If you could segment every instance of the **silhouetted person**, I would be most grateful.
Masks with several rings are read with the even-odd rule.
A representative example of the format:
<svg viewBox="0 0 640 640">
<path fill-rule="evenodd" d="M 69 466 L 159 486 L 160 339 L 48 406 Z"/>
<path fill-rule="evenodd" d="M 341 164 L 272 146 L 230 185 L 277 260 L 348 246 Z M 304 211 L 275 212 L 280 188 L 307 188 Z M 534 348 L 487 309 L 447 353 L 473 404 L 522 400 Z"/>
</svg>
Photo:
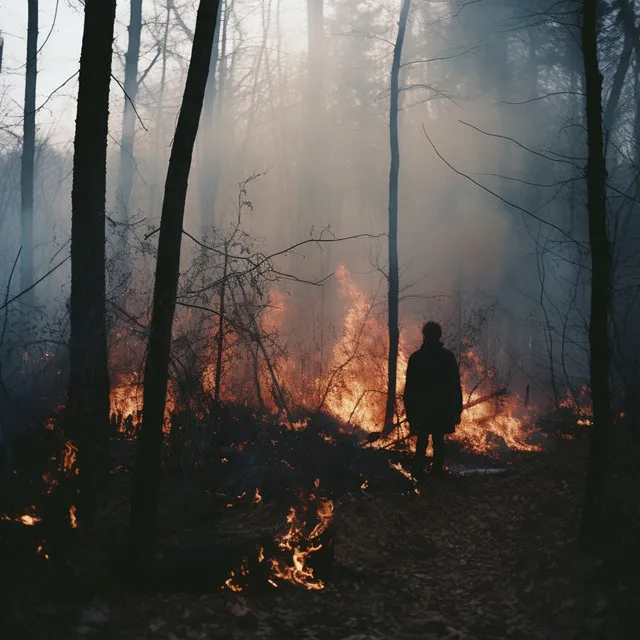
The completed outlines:
<svg viewBox="0 0 640 640">
<path fill-rule="evenodd" d="M 424 472 L 426 450 L 431 434 L 434 452 L 433 472 L 437 474 L 443 473 L 445 449 L 444 436 L 455 432 L 455 426 L 459 424 L 462 411 L 462 392 L 458 365 L 452 352 L 444 348 L 441 341 L 442 329 L 436 322 L 427 322 L 423 327 L 423 346 L 411 356 L 408 363 L 404 399 L 407 419 L 410 425 L 411 433 L 418 436 L 412 474 L 417 480 L 421 479 Z"/>
</svg>

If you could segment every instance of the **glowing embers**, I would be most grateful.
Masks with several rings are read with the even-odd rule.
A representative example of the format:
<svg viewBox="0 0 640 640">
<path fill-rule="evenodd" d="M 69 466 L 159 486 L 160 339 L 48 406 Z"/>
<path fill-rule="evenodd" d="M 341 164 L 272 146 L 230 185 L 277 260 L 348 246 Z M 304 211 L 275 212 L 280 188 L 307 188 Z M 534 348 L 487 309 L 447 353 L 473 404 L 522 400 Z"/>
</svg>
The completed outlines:
<svg viewBox="0 0 640 640">
<path fill-rule="evenodd" d="M 237 570 L 232 570 L 229 578 L 225 582 L 226 587 L 235 592 L 239 592 L 243 590 L 243 586 L 246 582 L 247 578 L 250 573 L 248 564 L 248 559 L 245 557 L 242 562 L 240 568 Z M 258 553 L 258 558 L 265 559 L 261 548 Z"/>
<path fill-rule="evenodd" d="M 593 422 L 593 417 L 592 406 L 588 387 L 586 384 L 575 394 L 569 389 L 565 398 L 560 404 L 560 407 L 571 410 L 576 420 L 576 425 L 581 426 L 591 426 Z"/>
<path fill-rule="evenodd" d="M 311 590 L 319 590 L 324 588 L 324 582 L 314 575 L 314 571 L 309 563 L 311 556 L 323 548 L 322 536 L 326 533 L 333 517 L 334 506 L 332 501 L 318 498 L 317 505 L 317 516 L 319 521 L 308 535 L 305 535 L 305 527 L 299 520 L 295 508 L 291 508 L 287 517 L 288 531 L 278 538 L 278 545 L 280 549 L 291 554 L 291 561 L 271 560 L 274 578 L 291 582 Z"/>
<path fill-rule="evenodd" d="M 18 518 L 20 522 L 26 526 L 32 526 L 37 523 L 41 521 L 41 518 L 35 515 L 23 514 Z"/>
<path fill-rule="evenodd" d="M 26 526 L 33 526 L 40 522 L 43 519 L 36 514 L 36 507 L 32 505 L 26 509 L 24 514 L 18 515 L 13 518 L 5 514 L 0 515 L 0 519 L 6 521 L 12 521 L 19 522 Z"/>
<path fill-rule="evenodd" d="M 72 504 L 69 510 L 69 515 L 71 528 L 77 528 L 78 525 L 76 515 L 76 506 Z"/>
<path fill-rule="evenodd" d="M 394 469 L 400 473 L 405 477 L 410 480 L 412 479 L 411 474 L 399 463 L 394 463 L 389 460 L 389 467 Z"/>
<path fill-rule="evenodd" d="M 223 586 L 235 592 L 242 591 L 250 583 L 261 580 L 277 588 L 280 582 L 288 582 L 312 590 L 322 590 L 325 585 L 314 569 L 314 555 L 322 550 L 331 554 L 333 541 L 329 528 L 333 518 L 334 506 L 330 499 L 317 498 L 312 493 L 300 508 L 291 507 L 286 518 L 287 530 L 275 538 L 275 545 L 268 554 L 263 546 L 256 546 L 256 555 L 250 558 L 246 556 L 242 559 L 239 567 L 231 571 Z"/>
<path fill-rule="evenodd" d="M 72 445 L 68 440 L 64 447 L 63 457 L 61 465 L 61 471 L 67 474 L 73 473 L 73 475 L 78 475 L 79 471 L 78 467 L 76 466 L 77 458 L 77 448 Z"/>
</svg>

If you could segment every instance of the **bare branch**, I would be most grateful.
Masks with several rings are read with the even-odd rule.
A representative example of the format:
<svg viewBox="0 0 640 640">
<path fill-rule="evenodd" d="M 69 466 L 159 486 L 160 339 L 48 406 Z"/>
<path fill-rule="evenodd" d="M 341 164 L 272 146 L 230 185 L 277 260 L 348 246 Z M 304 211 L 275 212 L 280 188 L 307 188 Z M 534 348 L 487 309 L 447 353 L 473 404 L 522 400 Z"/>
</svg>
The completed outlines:
<svg viewBox="0 0 640 640">
<path fill-rule="evenodd" d="M 466 179 L 494 197 L 511 207 L 544 224 L 558 231 L 563 237 L 582 247 L 581 243 L 560 227 L 540 217 L 534 213 L 516 204 L 509 201 L 479 182 L 474 179 L 470 176 L 458 170 L 443 157 L 428 135 L 424 123 L 422 126 L 424 134 L 437 156 L 456 174 Z"/>
</svg>

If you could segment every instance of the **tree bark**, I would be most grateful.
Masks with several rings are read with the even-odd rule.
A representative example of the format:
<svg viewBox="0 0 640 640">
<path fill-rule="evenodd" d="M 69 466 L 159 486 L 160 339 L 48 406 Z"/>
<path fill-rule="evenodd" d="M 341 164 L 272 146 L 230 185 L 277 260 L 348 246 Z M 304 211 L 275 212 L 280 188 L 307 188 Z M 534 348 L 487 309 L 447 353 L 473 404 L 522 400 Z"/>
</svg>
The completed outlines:
<svg viewBox="0 0 640 640">
<path fill-rule="evenodd" d="M 123 115 L 122 134 L 120 150 L 118 185 L 118 193 L 122 210 L 121 221 L 126 224 L 129 219 L 129 210 L 136 166 L 134 155 L 134 148 L 136 121 L 135 104 L 137 98 L 138 84 L 138 70 L 142 24 L 142 0 L 130 0 L 130 17 L 128 29 L 128 45 L 125 57 L 124 89 L 125 93 Z"/>
<path fill-rule="evenodd" d="M 105 206 L 107 146 L 112 49 L 116 0 L 103 0 L 99 2 L 85 2 L 84 27 L 80 63 L 74 154 L 72 197 L 70 327 L 70 367 L 67 434 L 78 446 L 79 490 L 78 518 L 91 518 L 100 487 L 108 472 L 107 459 L 104 454 L 109 432 L 109 384 L 107 356 L 105 285 Z"/>
<path fill-rule="evenodd" d="M 37 49 L 38 27 L 38 0 L 28 0 L 28 19 L 25 90 L 23 131 L 23 143 L 21 169 L 21 290 L 27 290 L 33 283 L 33 234 L 35 136 L 36 126 L 35 122 L 36 110 Z M 33 299 L 33 291 L 29 291 L 25 301 L 28 305 Z"/>
<path fill-rule="evenodd" d="M 389 263 L 388 310 L 389 353 L 388 355 L 388 385 L 384 427 L 385 432 L 392 431 L 396 405 L 397 375 L 397 363 L 399 344 L 399 270 L 398 247 L 398 187 L 400 158 L 398 132 L 399 90 L 399 79 L 402 51 L 411 0 L 403 0 L 393 58 L 391 75 L 390 98 L 390 146 L 391 156 L 389 186 L 389 202 L 388 206 L 389 228 L 388 245 Z"/>
<path fill-rule="evenodd" d="M 604 112 L 603 119 L 605 132 L 607 139 L 611 136 L 614 128 L 616 113 L 625 80 L 630 64 L 633 48 L 632 41 L 626 29 L 625 31 L 622 54 L 619 60 L 618 65 L 614 74 L 612 85 Z"/>
<path fill-rule="evenodd" d="M 587 164 L 587 205 L 592 274 L 589 338 L 590 348 L 590 376 L 593 411 L 593 424 L 590 430 L 590 447 L 582 532 L 586 540 L 592 542 L 599 541 L 606 525 L 603 510 L 603 503 L 608 457 L 610 431 L 612 420 L 609 379 L 610 357 L 609 329 L 608 325 L 611 290 L 611 251 L 607 228 L 606 186 L 607 174 L 603 146 L 602 105 L 602 78 L 599 68 L 597 44 L 597 14 L 598 0 L 584 0 L 583 10 L 582 43 L 585 83 L 588 157 Z"/>
<path fill-rule="evenodd" d="M 218 89 L 216 75 L 219 58 L 219 50 L 222 12 L 220 10 L 217 16 L 214 40 L 211 57 L 203 107 L 200 139 L 203 161 L 200 171 L 200 236 L 204 238 L 208 227 L 214 224 L 213 213 L 215 206 L 217 183 L 211 179 L 211 172 L 217 160 L 214 150 L 214 146 L 217 141 L 214 137 L 215 128 L 214 124 Z"/>
<path fill-rule="evenodd" d="M 163 440 L 163 421 L 165 406 L 173 322 L 178 285 L 183 221 L 191 162 L 202 109 L 213 44 L 219 0 L 200 0 L 197 16 L 192 51 L 183 98 L 170 157 L 166 180 L 160 227 L 149 343 L 145 369 L 143 401 L 143 421 L 140 433 L 133 488 L 131 529 L 133 557 L 143 564 L 153 557 Z"/>
<path fill-rule="evenodd" d="M 215 376 L 214 399 L 216 409 L 218 409 L 220 404 L 220 400 L 222 373 L 224 342 L 224 329 L 226 290 L 226 283 L 228 268 L 229 246 L 228 241 L 225 245 L 225 251 L 223 269 L 223 275 L 220 287 L 220 299 L 219 310 L 220 308 L 217 342 L 217 352 Z"/>
</svg>

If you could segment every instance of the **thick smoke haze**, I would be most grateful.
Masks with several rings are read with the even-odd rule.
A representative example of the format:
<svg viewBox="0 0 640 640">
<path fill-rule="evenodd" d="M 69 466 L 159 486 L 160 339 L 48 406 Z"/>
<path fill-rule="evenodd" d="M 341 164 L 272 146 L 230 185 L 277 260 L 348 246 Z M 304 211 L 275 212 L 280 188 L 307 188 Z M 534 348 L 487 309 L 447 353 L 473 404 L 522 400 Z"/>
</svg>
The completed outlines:
<svg viewBox="0 0 640 640">
<path fill-rule="evenodd" d="M 401 279 L 401 323 L 410 347 L 418 345 L 418 323 L 430 316 L 443 321 L 448 340 L 464 331 L 462 318 L 482 323 L 487 349 L 520 394 L 533 380 L 541 402 L 549 396 L 549 350 L 567 382 L 576 383 L 586 375 L 584 279 L 578 275 L 585 256 L 567 234 L 581 242 L 586 236 L 580 50 L 561 18 L 537 19 L 538 3 L 495 0 L 471 3 L 414 1 L 401 64 L 399 235 Z M 383 313 L 387 286 L 379 284 L 387 267 L 386 239 L 389 165 L 389 77 L 399 10 L 397 3 L 330 0 L 308 20 L 306 4 L 291 0 L 225 0 L 193 163 L 184 228 L 195 240 L 223 242 L 242 215 L 236 250 L 248 248 L 268 254 L 312 238 L 339 238 L 363 234 L 374 236 L 333 243 L 310 243 L 274 260 L 281 277 L 270 284 L 272 294 L 284 295 L 289 314 L 279 329 L 292 340 L 340 334 L 345 310 L 334 273 L 343 265 L 368 299 Z M 110 118 L 107 206 L 110 257 L 109 291 L 113 301 L 133 296 L 136 317 L 145 317 L 153 271 L 152 257 L 172 139 L 185 78 L 195 19 L 193 2 L 144 1 L 130 198 L 124 203 L 121 177 L 124 67 L 129 17 L 128 2 L 118 4 Z M 35 205 L 35 271 L 38 278 L 68 256 L 73 130 L 77 64 L 82 33 L 82 5 L 78 1 L 41 2 Z M 0 209 L 2 283 L 18 294 L 18 280 L 9 281 L 19 242 L 20 97 L 23 90 L 26 10 L 6 2 L 1 12 L 5 47 L 2 74 L 2 182 Z M 59 317 L 63 334 L 69 272 L 68 261 L 38 286 L 33 320 L 39 327 Z M 186 235 L 183 241 L 184 280 L 193 285 L 200 245 Z M 125 268 L 120 242 L 124 223 L 130 224 Z M 618 150 L 626 154 L 622 128 L 632 126 L 622 118 Z M 302 281 L 324 280 L 322 288 Z"/>
</svg>

